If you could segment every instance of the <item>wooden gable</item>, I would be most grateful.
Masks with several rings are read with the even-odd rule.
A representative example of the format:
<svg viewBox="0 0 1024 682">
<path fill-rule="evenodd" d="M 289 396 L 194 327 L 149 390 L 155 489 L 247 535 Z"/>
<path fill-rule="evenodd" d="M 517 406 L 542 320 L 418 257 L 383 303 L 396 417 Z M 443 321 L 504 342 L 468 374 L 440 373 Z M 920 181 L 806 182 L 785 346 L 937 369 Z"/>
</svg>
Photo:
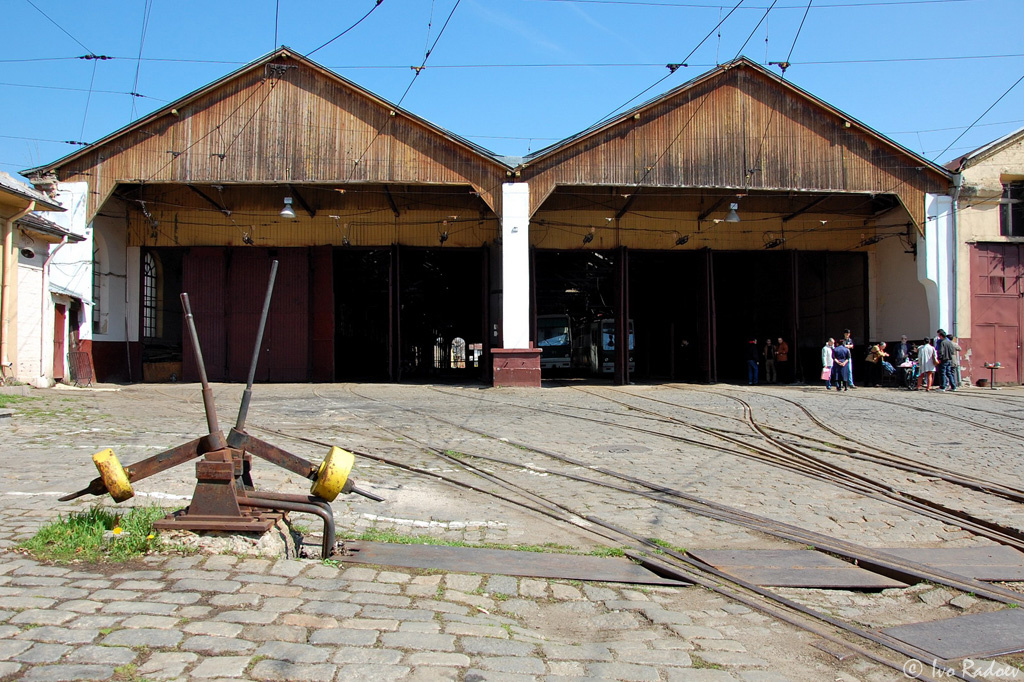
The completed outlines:
<svg viewBox="0 0 1024 682">
<path fill-rule="evenodd" d="M 520 172 L 531 185 L 531 209 L 535 213 L 557 185 L 603 185 L 623 187 L 698 187 L 746 190 L 853 192 L 897 195 L 919 227 L 924 226 L 924 193 L 946 193 L 950 184 L 948 173 L 749 61 L 741 59 L 712 71 L 652 102 L 529 158 Z"/>
<path fill-rule="evenodd" d="M 492 209 L 496 209 L 508 168 L 476 146 L 395 107 L 316 64 L 284 49 L 188 96 L 54 164 L 24 171 L 30 174 L 56 173 L 61 181 L 86 181 L 90 183 L 89 220 L 119 183 L 232 184 L 258 185 L 376 183 L 469 185 Z"/>
</svg>

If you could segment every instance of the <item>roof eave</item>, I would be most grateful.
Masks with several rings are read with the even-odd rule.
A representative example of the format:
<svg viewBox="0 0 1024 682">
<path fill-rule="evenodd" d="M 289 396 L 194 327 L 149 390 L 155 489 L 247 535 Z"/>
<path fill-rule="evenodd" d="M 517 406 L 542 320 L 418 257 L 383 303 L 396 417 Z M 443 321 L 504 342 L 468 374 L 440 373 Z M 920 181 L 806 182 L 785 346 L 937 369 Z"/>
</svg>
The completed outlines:
<svg viewBox="0 0 1024 682">
<path fill-rule="evenodd" d="M 427 127 L 453 142 L 507 170 L 511 168 L 494 153 L 389 102 L 353 82 L 310 59 L 286 47 L 281 47 L 174 101 L 144 117 L 121 128 L 92 143 L 77 150 L 51 163 L 23 170 L 19 173 L 27 177 L 53 171 L 111 141 L 196 100 L 227 82 L 278 58 L 284 57 L 298 60 L 317 70 L 331 78 L 342 82 L 383 106 L 387 107 Z"/>
</svg>

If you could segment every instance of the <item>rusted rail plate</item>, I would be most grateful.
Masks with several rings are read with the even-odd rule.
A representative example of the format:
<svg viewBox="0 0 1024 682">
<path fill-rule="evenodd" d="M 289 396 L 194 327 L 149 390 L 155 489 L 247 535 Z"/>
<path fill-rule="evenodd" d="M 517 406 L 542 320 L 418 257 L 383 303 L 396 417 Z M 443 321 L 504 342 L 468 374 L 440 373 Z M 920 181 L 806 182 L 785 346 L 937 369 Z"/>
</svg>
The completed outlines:
<svg viewBox="0 0 1024 682">
<path fill-rule="evenodd" d="M 353 541 L 344 541 L 343 546 L 346 554 L 339 557 L 343 563 L 356 563 L 409 568 L 436 569 L 457 572 L 506 575 L 526 577 L 572 579 L 589 581 L 684 586 L 691 584 L 672 579 L 665 578 L 625 559 L 562 554 L 430 545 L 411 545 Z"/>
<path fill-rule="evenodd" d="M 1024 554 L 1008 546 L 996 545 L 991 547 L 951 548 L 887 548 L 878 550 L 918 563 L 982 581 L 1024 581 Z"/>
<path fill-rule="evenodd" d="M 863 569 L 834 557 L 813 550 L 691 550 L 690 555 L 724 572 L 760 586 L 821 588 L 828 589 L 882 589 L 908 586 L 904 583 Z"/>
<path fill-rule="evenodd" d="M 938 658 L 948 660 L 969 657 L 988 657 L 1024 651 L 1024 609 L 1005 609 L 989 613 L 961 616 L 935 621 L 893 627 L 882 630 L 884 634 L 933 654 Z"/>
</svg>

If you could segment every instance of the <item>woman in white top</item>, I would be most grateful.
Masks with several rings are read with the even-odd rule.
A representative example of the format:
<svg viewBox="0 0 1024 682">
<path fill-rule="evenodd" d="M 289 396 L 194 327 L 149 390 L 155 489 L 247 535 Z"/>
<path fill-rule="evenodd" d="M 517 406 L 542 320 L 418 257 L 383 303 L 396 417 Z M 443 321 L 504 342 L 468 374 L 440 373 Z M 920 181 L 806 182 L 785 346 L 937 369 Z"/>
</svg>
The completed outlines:
<svg viewBox="0 0 1024 682">
<path fill-rule="evenodd" d="M 920 391 L 923 381 L 926 385 L 925 391 L 931 391 L 936 367 L 936 351 L 930 340 L 926 338 L 918 350 L 918 363 L 920 372 L 916 388 Z"/>
<path fill-rule="evenodd" d="M 822 356 L 821 354 L 823 373 L 825 368 L 830 370 L 829 378 L 825 380 L 825 386 L 828 391 L 832 386 L 831 370 L 833 366 L 833 357 L 834 339 L 830 337 L 822 349 Z"/>
</svg>

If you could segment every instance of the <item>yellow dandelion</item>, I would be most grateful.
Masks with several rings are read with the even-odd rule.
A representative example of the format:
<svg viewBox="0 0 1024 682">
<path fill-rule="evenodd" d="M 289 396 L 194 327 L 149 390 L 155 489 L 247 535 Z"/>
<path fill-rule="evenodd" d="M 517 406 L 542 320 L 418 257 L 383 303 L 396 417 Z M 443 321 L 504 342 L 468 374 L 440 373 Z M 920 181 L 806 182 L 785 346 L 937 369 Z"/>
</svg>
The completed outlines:
<svg viewBox="0 0 1024 682">
<path fill-rule="evenodd" d="M 119 535 L 123 533 L 123 529 L 119 526 L 115 526 L 111 532 L 115 535 Z"/>
<path fill-rule="evenodd" d="M 155 534 L 151 533 L 147 536 L 147 540 L 151 540 L 155 538 Z"/>
</svg>

